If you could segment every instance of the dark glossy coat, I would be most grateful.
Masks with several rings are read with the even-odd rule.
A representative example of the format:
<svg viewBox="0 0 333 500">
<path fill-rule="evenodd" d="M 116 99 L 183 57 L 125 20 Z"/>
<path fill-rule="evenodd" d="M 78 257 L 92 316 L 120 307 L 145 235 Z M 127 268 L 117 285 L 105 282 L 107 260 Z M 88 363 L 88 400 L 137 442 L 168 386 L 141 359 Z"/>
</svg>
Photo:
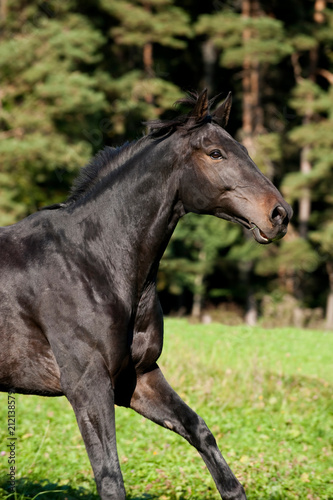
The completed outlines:
<svg viewBox="0 0 333 500">
<path fill-rule="evenodd" d="M 260 243 L 267 243 L 284 236 L 292 211 L 272 183 L 262 175 L 243 147 L 224 130 L 230 110 L 231 96 L 210 116 L 206 90 L 192 102 L 193 109 L 188 116 L 168 123 L 153 123 L 149 134 L 136 142 L 116 150 L 108 148 L 101 152 L 82 173 L 70 198 L 65 202 L 34 214 L 14 225 L 0 229 L 0 390 L 51 396 L 65 395 L 72 405 L 93 467 L 99 493 L 103 500 L 125 500 L 125 491 L 117 455 L 114 416 L 114 404 L 130 407 L 151 420 L 181 435 L 198 450 L 212 475 L 222 498 L 244 500 L 246 496 L 218 449 L 214 438 L 202 419 L 188 407 L 167 383 L 156 363 L 162 351 L 163 335 L 163 317 L 156 291 L 156 279 L 159 262 L 179 219 L 188 212 L 207 213 L 245 225 Z"/>
</svg>

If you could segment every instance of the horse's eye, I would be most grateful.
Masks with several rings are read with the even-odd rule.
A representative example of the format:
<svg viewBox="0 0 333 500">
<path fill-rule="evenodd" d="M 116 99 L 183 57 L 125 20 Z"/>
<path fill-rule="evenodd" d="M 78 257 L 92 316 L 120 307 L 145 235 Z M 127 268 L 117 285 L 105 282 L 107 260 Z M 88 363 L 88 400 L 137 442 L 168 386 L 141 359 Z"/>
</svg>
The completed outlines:
<svg viewBox="0 0 333 500">
<path fill-rule="evenodd" d="M 214 150 L 209 153 L 210 158 L 214 159 L 215 160 L 219 160 L 223 158 L 223 156 L 220 150 Z"/>
</svg>

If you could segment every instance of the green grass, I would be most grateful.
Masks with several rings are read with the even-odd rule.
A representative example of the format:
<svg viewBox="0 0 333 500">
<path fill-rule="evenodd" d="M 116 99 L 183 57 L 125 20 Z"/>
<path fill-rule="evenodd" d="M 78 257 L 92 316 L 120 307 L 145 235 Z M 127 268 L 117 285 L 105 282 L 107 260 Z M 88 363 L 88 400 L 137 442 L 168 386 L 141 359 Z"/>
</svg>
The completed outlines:
<svg viewBox="0 0 333 500">
<path fill-rule="evenodd" d="M 333 500 L 333 368 L 333 334 L 328 332 L 288 329 L 267 330 L 217 325 L 190 325 L 185 320 L 170 320 L 166 321 L 165 345 L 160 364 L 168 380 L 188 404 L 202 416 L 213 432 L 223 454 L 234 472 L 245 486 L 249 500 Z M 16 447 L 17 487 L 16 496 L 8 493 L 7 412 L 7 394 L 0 394 L 0 451 L 6 451 L 0 458 L 0 499 L 24 500 L 34 498 L 98 500 L 90 465 L 70 406 L 65 398 L 52 399 L 16 395 L 17 439 Z M 208 500 L 219 499 L 214 483 L 196 451 L 176 434 L 154 425 L 128 409 L 116 408 L 119 458 L 129 499 L 157 499 Z"/>
</svg>

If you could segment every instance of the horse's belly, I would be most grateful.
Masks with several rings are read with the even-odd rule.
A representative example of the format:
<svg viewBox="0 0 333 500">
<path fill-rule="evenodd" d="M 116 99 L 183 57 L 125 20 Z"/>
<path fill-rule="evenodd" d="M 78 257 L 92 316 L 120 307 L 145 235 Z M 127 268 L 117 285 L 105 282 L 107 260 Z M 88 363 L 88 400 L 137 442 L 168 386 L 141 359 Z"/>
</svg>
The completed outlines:
<svg viewBox="0 0 333 500">
<path fill-rule="evenodd" d="M 12 328 L 4 330 L 0 324 L 0 336 L 2 345 L 0 355 L 0 391 L 6 392 L 10 390 L 18 393 L 29 394 L 53 396 L 60 396 L 62 393 L 60 382 L 60 371 L 49 345 L 39 328 L 25 329 L 21 323 L 22 329 L 16 331 Z"/>
</svg>

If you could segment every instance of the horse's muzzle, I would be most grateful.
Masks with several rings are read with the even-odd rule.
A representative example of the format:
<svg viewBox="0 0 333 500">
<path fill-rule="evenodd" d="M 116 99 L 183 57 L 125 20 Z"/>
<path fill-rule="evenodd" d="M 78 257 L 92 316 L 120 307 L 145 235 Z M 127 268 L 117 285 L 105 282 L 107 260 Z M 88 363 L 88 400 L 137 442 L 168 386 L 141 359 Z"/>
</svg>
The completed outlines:
<svg viewBox="0 0 333 500">
<path fill-rule="evenodd" d="M 253 222 L 250 222 L 251 230 L 256 241 L 261 244 L 268 244 L 274 241 L 276 241 L 284 237 L 287 231 L 288 225 L 293 213 L 292 208 L 285 202 L 282 204 L 277 204 L 272 210 L 270 214 L 269 219 L 272 225 L 272 229 L 265 232 Z"/>
</svg>

